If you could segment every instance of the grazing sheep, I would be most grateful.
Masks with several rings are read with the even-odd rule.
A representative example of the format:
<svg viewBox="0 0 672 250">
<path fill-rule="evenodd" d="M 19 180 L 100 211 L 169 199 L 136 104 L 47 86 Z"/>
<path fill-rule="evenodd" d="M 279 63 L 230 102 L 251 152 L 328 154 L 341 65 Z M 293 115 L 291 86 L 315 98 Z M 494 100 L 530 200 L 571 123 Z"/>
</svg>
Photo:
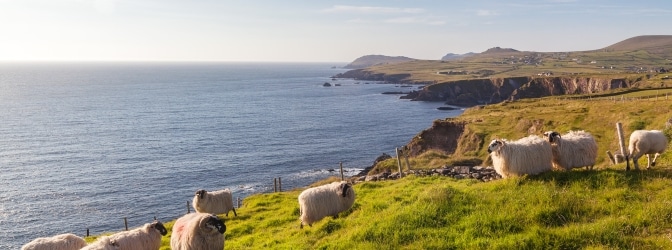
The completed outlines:
<svg viewBox="0 0 672 250">
<path fill-rule="evenodd" d="M 71 233 L 62 234 L 50 237 L 45 237 L 37 238 L 30 242 L 22 246 L 21 250 L 78 250 L 87 245 L 85 241 L 81 238 Z"/>
<path fill-rule="evenodd" d="M 118 243 L 117 245 L 110 236 L 104 236 L 99 238 L 94 242 L 81 249 L 82 250 L 118 250 L 120 249 Z"/>
<path fill-rule="evenodd" d="M 505 178 L 527 174 L 533 175 L 552 170 L 552 150 L 549 142 L 538 136 L 532 135 L 512 142 L 496 139 L 489 144 L 488 151 L 492 159 L 494 168 L 498 174 Z"/>
<path fill-rule="evenodd" d="M 141 227 L 128 231 L 123 231 L 103 238 L 98 240 L 104 242 L 99 244 L 103 249 L 135 250 L 158 250 L 161 245 L 161 240 L 162 236 L 167 234 L 167 230 L 160 221 L 154 221 L 154 222 L 146 224 Z M 104 247 L 112 246 L 114 248 L 104 248 Z"/>
<path fill-rule="evenodd" d="M 651 167 L 655 166 L 656 160 L 665 150 L 668 142 L 667 138 L 662 131 L 656 130 L 636 130 L 630 135 L 629 146 L 629 153 L 630 157 L 633 161 L 635 169 L 639 169 L 638 160 L 642 155 L 646 154 L 648 163 L 647 168 L 648 170 Z M 651 154 L 656 154 L 651 162 Z"/>
<path fill-rule="evenodd" d="M 336 217 L 341 212 L 348 210 L 354 203 L 355 197 L 355 193 L 352 185 L 344 181 L 342 181 L 311 188 L 305 190 L 298 196 L 298 200 L 300 208 L 301 229 L 305 223 L 306 224 L 312 226 L 312 223 L 316 222 L 327 216 L 331 216 Z"/>
<path fill-rule="evenodd" d="M 201 189 L 197 191 L 193 199 L 193 206 L 196 211 L 201 213 L 224 214 L 228 217 L 229 212 L 231 209 L 236 217 L 237 214 L 233 205 L 233 200 L 231 191 L 227 189 L 209 192 Z"/>
<path fill-rule="evenodd" d="M 203 213 L 190 213 L 178 218 L 173 226 L 170 243 L 172 250 L 220 250 L 224 248 L 225 238 L 223 234 L 226 230 L 226 227 L 223 221 L 213 214 Z"/>
<path fill-rule="evenodd" d="M 549 131 L 544 133 L 551 145 L 553 154 L 552 163 L 553 168 L 564 170 L 570 170 L 573 168 L 585 167 L 592 170 L 592 168 L 595 164 L 598 152 L 597 144 L 594 138 L 590 133 L 583 131 L 570 131 L 566 134 L 561 136 L 558 132 L 553 131 Z"/>
</svg>

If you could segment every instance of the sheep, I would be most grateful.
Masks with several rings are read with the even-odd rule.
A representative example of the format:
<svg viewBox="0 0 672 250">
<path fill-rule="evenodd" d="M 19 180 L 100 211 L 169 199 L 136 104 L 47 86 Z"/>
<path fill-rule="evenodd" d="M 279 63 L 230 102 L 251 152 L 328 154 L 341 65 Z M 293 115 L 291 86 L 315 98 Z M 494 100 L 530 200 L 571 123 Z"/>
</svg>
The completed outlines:
<svg viewBox="0 0 672 250">
<path fill-rule="evenodd" d="M 77 250 L 87 245 L 85 240 L 75 235 L 70 233 L 66 233 L 49 237 L 45 237 L 37 238 L 30 242 L 22 246 L 21 250 Z"/>
<path fill-rule="evenodd" d="M 237 214 L 233 205 L 233 200 L 231 191 L 227 189 L 209 192 L 201 189 L 197 191 L 193 199 L 193 206 L 196 211 L 201 213 L 224 214 L 228 217 L 229 212 L 231 209 L 236 217 Z"/>
<path fill-rule="evenodd" d="M 341 181 L 307 189 L 302 192 L 298 197 L 300 211 L 301 229 L 305 223 L 306 224 L 312 227 L 312 223 L 316 222 L 327 216 L 332 216 L 335 218 L 338 214 L 351 208 L 354 203 L 355 197 L 355 193 L 351 184 L 344 181 Z"/>
<path fill-rule="evenodd" d="M 629 144 L 629 155 L 633 162 L 635 169 L 639 169 L 638 160 L 642 155 L 646 154 L 648 163 L 647 168 L 655 166 L 656 160 L 665 150 L 668 142 L 667 138 L 662 131 L 656 130 L 636 130 L 630 135 Z M 655 154 L 652 162 L 650 158 L 652 154 Z"/>
<path fill-rule="evenodd" d="M 108 236 L 102 238 L 104 239 L 98 239 L 104 243 L 95 243 L 102 249 L 134 250 L 158 250 L 161 245 L 161 240 L 162 236 L 167 234 L 167 230 L 160 221 L 155 221 L 148 223 L 141 227 L 128 231 L 124 231 Z M 112 248 L 108 247 L 112 246 Z"/>
<path fill-rule="evenodd" d="M 190 213 L 178 218 L 173 226 L 170 244 L 172 250 L 192 250 L 196 249 L 201 250 L 220 250 L 224 248 L 225 238 L 223 234 L 226 230 L 226 227 L 223 221 L 213 214 L 205 213 Z"/>
<path fill-rule="evenodd" d="M 505 140 L 495 139 L 489 144 L 488 149 L 493 162 L 493 166 L 497 173 L 504 178 L 519 176 L 526 174 L 533 175 L 552 170 L 552 150 L 549 142 L 538 136 L 534 135 L 530 136 L 511 142 Z"/>
<path fill-rule="evenodd" d="M 561 136 L 558 132 L 553 131 L 549 131 L 544 133 L 551 145 L 553 154 L 552 163 L 553 168 L 563 170 L 570 170 L 573 168 L 585 167 L 591 171 L 595 164 L 598 152 L 598 149 L 596 141 L 590 133 L 583 131 L 570 131 L 564 135 Z"/>
<path fill-rule="evenodd" d="M 118 250 L 120 249 L 118 244 L 109 236 L 103 236 L 99 238 L 94 242 L 81 249 L 82 250 Z"/>
</svg>

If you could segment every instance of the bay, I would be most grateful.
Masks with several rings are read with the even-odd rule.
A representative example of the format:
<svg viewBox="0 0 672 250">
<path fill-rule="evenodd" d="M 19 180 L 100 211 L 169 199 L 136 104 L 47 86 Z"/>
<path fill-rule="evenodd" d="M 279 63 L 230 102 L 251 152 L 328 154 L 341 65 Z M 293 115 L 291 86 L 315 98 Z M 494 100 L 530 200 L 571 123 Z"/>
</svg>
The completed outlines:
<svg viewBox="0 0 672 250">
<path fill-rule="evenodd" d="M 411 91 L 408 87 L 347 79 L 331 80 L 331 76 L 346 71 L 336 67 L 346 63 L 239 63 L 205 62 L 162 63 L 158 62 L 72 62 L 14 63 L 4 62 L 0 67 L 0 249 L 15 249 L 35 238 L 70 232 L 82 236 L 89 230 L 93 234 L 123 230 L 123 218 L 127 218 L 129 227 L 137 227 L 156 218 L 162 221 L 172 220 L 184 214 L 196 190 L 232 189 L 235 197 L 243 198 L 251 194 L 273 191 L 273 178 L 282 178 L 283 189 L 301 188 L 315 181 L 338 173 L 339 162 L 343 163 L 347 175 L 355 175 L 383 153 L 394 155 L 394 148 L 406 144 L 414 135 L 431 126 L 432 120 L 458 116 L 462 110 L 446 111 L 437 110 L 441 103 L 414 102 L 400 99 L 398 95 L 381 95 L 388 91 Z M 325 82 L 340 86 L 323 87 Z"/>
</svg>

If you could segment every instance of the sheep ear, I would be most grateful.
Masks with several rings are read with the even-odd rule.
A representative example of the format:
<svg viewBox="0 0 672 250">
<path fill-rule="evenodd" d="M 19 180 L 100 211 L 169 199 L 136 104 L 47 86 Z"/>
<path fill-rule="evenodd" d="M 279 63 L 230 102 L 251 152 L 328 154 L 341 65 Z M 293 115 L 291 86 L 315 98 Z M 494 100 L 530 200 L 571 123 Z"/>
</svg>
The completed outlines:
<svg viewBox="0 0 672 250">
<path fill-rule="evenodd" d="M 346 197 L 347 196 L 347 192 L 348 188 L 351 188 L 350 184 L 346 183 L 342 183 L 341 186 L 341 195 L 342 197 Z"/>
</svg>

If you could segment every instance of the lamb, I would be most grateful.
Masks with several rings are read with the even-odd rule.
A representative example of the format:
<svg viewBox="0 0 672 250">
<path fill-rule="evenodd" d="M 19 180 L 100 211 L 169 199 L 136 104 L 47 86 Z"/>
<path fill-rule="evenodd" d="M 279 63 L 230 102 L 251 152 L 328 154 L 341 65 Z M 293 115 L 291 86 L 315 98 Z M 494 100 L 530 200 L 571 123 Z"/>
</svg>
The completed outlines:
<svg viewBox="0 0 672 250">
<path fill-rule="evenodd" d="M 558 132 L 553 131 L 549 131 L 544 133 L 551 145 L 553 154 L 552 163 L 553 168 L 563 170 L 570 170 L 573 168 L 585 167 L 591 170 L 595 164 L 598 152 L 598 149 L 596 141 L 590 133 L 583 131 L 570 131 L 566 134 L 561 136 Z"/>
<path fill-rule="evenodd" d="M 233 200 L 231 191 L 227 189 L 209 192 L 201 189 L 197 191 L 193 199 L 193 206 L 196 211 L 200 213 L 226 214 L 227 218 L 229 212 L 231 209 L 236 217 L 237 214 L 233 205 Z"/>
<path fill-rule="evenodd" d="M 312 223 L 316 222 L 327 216 L 331 216 L 336 217 L 339 213 L 350 209 L 354 203 L 355 197 L 355 193 L 352 185 L 344 181 L 341 181 L 307 189 L 302 192 L 298 197 L 300 211 L 301 229 L 305 223 L 306 224 L 312 227 Z"/>
<path fill-rule="evenodd" d="M 646 154 L 648 163 L 647 168 L 655 166 L 656 160 L 665 150 L 668 142 L 667 138 L 662 131 L 656 130 L 636 130 L 630 135 L 629 144 L 629 153 L 630 157 L 633 161 L 634 167 L 639 170 L 638 160 L 642 155 Z M 652 162 L 650 158 L 652 154 L 655 154 Z"/>
<path fill-rule="evenodd" d="M 30 242 L 22 246 L 21 250 L 77 250 L 87 245 L 85 240 L 75 235 L 70 233 L 66 233 L 49 237 L 45 237 L 37 238 Z"/>
<path fill-rule="evenodd" d="M 488 149 L 493 162 L 493 166 L 497 173 L 504 178 L 519 176 L 526 174 L 533 175 L 552 170 L 552 150 L 549 142 L 538 136 L 534 135 L 530 136 L 511 142 L 505 140 L 495 139 L 489 144 Z"/>
<path fill-rule="evenodd" d="M 225 239 L 223 234 L 226 230 L 226 227 L 223 221 L 213 214 L 203 213 L 190 213 L 178 218 L 173 226 L 170 243 L 172 250 L 192 250 L 196 249 L 201 250 L 220 250 L 224 248 Z"/>
<path fill-rule="evenodd" d="M 161 240 L 162 236 L 167 234 L 167 230 L 160 221 L 153 221 L 133 230 L 120 232 L 109 236 L 103 237 L 103 239 L 98 239 L 104 243 L 96 243 L 100 248 L 98 249 L 108 249 L 131 250 L 158 250 L 161 245 Z"/>
</svg>

